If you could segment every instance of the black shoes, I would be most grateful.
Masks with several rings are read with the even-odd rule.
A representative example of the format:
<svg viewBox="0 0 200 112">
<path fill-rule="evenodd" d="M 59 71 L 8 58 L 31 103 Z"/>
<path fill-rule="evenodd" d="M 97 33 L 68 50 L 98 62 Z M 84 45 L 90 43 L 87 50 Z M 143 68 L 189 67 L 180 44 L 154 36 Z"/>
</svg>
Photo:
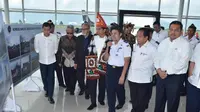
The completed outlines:
<svg viewBox="0 0 200 112">
<path fill-rule="evenodd" d="M 49 99 L 48 97 L 48 102 L 49 100 L 50 104 L 54 104 L 55 102 L 53 98 L 51 96 Z"/>
<path fill-rule="evenodd" d="M 74 95 L 74 91 L 73 93 L 71 90 L 70 95 Z"/>
<path fill-rule="evenodd" d="M 66 87 L 64 84 L 59 84 L 59 87 L 67 88 Z"/>
<path fill-rule="evenodd" d="M 98 106 L 96 104 L 92 104 L 86 109 L 88 110 L 92 110 L 96 107 Z"/>
<path fill-rule="evenodd" d="M 87 100 L 91 97 L 89 95 L 85 95 L 85 99 Z"/>
<path fill-rule="evenodd" d="M 104 101 L 99 102 L 100 104 L 100 105 L 104 106 L 105 105 Z"/>
<path fill-rule="evenodd" d="M 84 94 L 84 90 L 81 90 L 79 94 L 80 96 Z"/>
<path fill-rule="evenodd" d="M 46 97 L 48 97 L 48 93 L 46 91 L 45 96 Z"/>
<path fill-rule="evenodd" d="M 122 107 L 123 109 L 123 105 L 118 104 L 116 107 L 117 110 L 121 109 Z"/>
<path fill-rule="evenodd" d="M 68 88 L 64 91 L 67 92 L 71 90 Z"/>
</svg>

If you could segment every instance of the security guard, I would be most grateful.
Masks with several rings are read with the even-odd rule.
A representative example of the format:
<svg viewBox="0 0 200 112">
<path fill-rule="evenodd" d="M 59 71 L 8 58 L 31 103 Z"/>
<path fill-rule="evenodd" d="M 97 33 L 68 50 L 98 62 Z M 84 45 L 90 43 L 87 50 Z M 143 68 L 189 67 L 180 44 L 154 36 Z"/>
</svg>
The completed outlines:
<svg viewBox="0 0 200 112">
<path fill-rule="evenodd" d="M 133 49 L 131 63 L 131 65 L 129 69 L 128 77 L 131 97 L 132 105 L 132 111 L 130 112 L 144 112 L 148 104 L 151 97 L 152 91 L 152 79 L 153 73 L 155 69 L 154 68 L 153 61 L 154 55 L 156 51 L 156 47 L 151 43 L 149 41 L 151 34 L 149 28 L 140 28 L 138 31 L 137 36 L 137 40 L 138 44 L 134 44 Z"/>
<path fill-rule="evenodd" d="M 129 65 L 131 54 L 131 49 L 129 43 L 128 43 L 121 39 L 122 33 L 122 31 L 118 24 L 114 23 L 111 27 L 111 34 L 112 42 L 108 42 L 107 45 L 106 51 L 103 57 L 104 61 L 108 61 L 107 68 L 106 80 L 107 96 L 108 100 L 109 112 L 115 112 L 116 94 L 118 99 L 119 104 L 116 107 L 116 109 L 121 109 L 125 103 L 125 91 L 124 86 L 125 76 Z"/>
</svg>

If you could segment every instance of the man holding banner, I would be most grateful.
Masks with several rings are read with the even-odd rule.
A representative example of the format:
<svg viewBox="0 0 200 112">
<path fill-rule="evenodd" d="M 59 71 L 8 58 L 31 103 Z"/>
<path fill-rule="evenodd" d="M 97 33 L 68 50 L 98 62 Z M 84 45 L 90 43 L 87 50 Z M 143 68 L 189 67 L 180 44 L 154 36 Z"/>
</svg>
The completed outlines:
<svg viewBox="0 0 200 112">
<path fill-rule="evenodd" d="M 58 47 L 58 42 L 56 35 L 50 33 L 51 26 L 48 22 L 44 22 L 42 26 L 43 32 L 38 34 L 35 36 L 34 45 L 36 53 L 39 53 L 39 58 L 41 74 L 42 80 L 44 85 L 44 89 L 46 92 L 45 97 L 48 97 L 49 102 L 52 104 L 56 103 L 55 102 L 53 98 L 54 86 L 54 74 L 56 58 L 55 55 L 57 51 Z"/>
</svg>

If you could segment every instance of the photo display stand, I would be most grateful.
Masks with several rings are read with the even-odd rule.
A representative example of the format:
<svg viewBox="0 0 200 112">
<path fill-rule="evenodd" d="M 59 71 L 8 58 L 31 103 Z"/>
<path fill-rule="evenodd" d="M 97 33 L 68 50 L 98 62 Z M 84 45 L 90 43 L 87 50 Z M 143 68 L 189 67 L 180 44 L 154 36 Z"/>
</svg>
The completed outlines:
<svg viewBox="0 0 200 112">
<path fill-rule="evenodd" d="M 20 106 L 18 105 L 16 105 L 15 95 L 14 88 L 13 84 L 11 85 L 12 97 L 13 99 L 10 98 L 10 96 L 7 96 L 7 98 L 5 102 L 3 111 L 6 112 L 21 112 L 22 110 Z"/>
</svg>

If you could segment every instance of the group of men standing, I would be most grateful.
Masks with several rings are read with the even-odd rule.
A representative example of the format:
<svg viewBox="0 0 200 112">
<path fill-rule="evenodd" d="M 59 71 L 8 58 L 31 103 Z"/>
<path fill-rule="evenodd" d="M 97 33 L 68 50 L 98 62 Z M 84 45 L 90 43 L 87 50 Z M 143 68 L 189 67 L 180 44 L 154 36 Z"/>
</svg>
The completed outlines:
<svg viewBox="0 0 200 112">
<path fill-rule="evenodd" d="M 74 95 L 75 87 L 77 81 L 80 88 L 79 96 L 85 94 L 85 99 L 91 99 L 91 105 L 86 109 L 91 110 L 97 106 L 96 102 L 97 92 L 97 83 L 98 85 L 98 101 L 101 105 L 105 105 L 105 93 L 107 89 L 107 95 L 109 110 L 109 112 L 115 112 L 115 109 L 121 109 L 125 103 L 125 93 L 124 84 L 126 77 L 129 83 L 132 108 L 131 112 L 143 112 L 147 109 L 152 93 L 152 83 L 154 73 L 157 80 L 156 87 L 156 93 L 155 112 L 164 112 L 166 101 L 168 112 L 177 112 L 179 105 L 180 95 L 185 95 L 187 92 L 187 101 L 186 112 L 200 112 L 200 96 L 197 95 L 200 93 L 200 68 L 199 70 L 200 60 L 198 49 L 200 49 L 199 40 L 195 37 L 196 27 L 192 24 L 188 29 L 188 35 L 185 37 L 182 36 L 183 32 L 183 26 L 181 22 L 177 21 L 171 22 L 169 26 L 169 33 L 161 29 L 159 21 L 154 22 L 154 32 L 151 28 L 145 27 L 138 30 L 136 37 L 130 33 L 134 26 L 130 24 L 123 30 L 127 33 L 123 36 L 122 29 L 116 24 L 111 24 L 110 33 L 106 24 L 100 14 L 97 15 L 96 34 L 92 36 L 89 23 L 85 22 L 82 25 L 82 34 L 76 38 L 74 35 L 74 27 L 71 25 L 67 26 L 66 35 L 60 37 L 56 34 L 54 34 L 54 26 L 51 21 L 45 22 L 42 27 L 43 28 L 43 32 L 35 36 L 35 50 L 39 55 L 40 68 L 42 79 L 46 93 L 45 95 L 51 104 L 55 103 L 53 98 L 54 84 L 54 70 L 56 70 L 59 84 L 62 87 L 66 87 L 66 91 L 69 91 L 71 95 Z M 115 107 L 116 97 L 120 103 Z M 86 59 L 93 60 L 88 63 L 85 61 Z M 94 64 L 96 70 L 91 69 Z"/>
</svg>

